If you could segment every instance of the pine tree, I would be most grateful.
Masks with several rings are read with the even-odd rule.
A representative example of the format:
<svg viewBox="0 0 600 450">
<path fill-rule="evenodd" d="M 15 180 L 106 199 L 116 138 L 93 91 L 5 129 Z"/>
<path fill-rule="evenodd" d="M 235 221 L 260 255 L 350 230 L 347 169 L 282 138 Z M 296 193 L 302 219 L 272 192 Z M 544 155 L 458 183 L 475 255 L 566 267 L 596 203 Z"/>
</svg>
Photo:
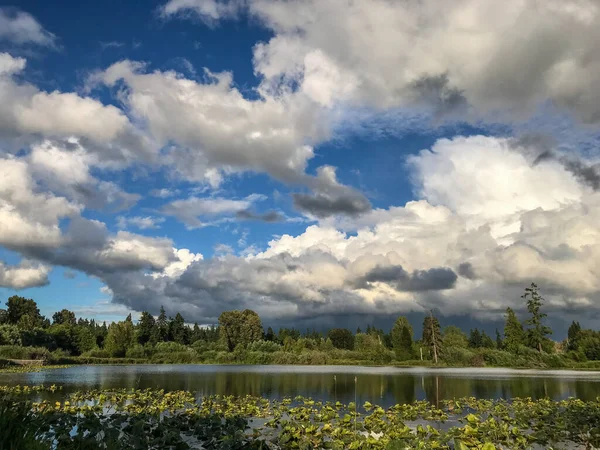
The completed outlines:
<svg viewBox="0 0 600 450">
<path fill-rule="evenodd" d="M 158 329 L 158 341 L 161 342 L 167 341 L 168 335 L 168 322 L 165 310 L 161 304 L 160 312 L 158 317 L 156 321 L 156 325 Z"/>
<path fill-rule="evenodd" d="M 433 316 L 433 312 L 430 312 L 430 315 L 425 317 L 423 325 L 423 335 L 422 340 L 424 345 L 430 348 L 435 363 L 437 364 L 442 350 L 442 337 L 439 322 L 437 318 Z"/>
<path fill-rule="evenodd" d="M 264 337 L 266 341 L 275 341 L 276 337 L 273 329 L 271 328 L 273 327 L 268 327 L 266 334 L 265 332 L 265 337 Z"/>
<path fill-rule="evenodd" d="M 546 336 L 552 334 L 552 330 L 542 322 L 548 315 L 540 311 L 543 304 L 544 300 L 539 294 L 537 285 L 531 282 L 531 286 L 525 289 L 525 293 L 520 297 L 527 301 L 527 308 L 531 316 L 525 323 L 531 327 L 528 330 L 528 336 L 531 346 L 541 352 L 542 352 L 542 342 L 547 339 Z"/>
<path fill-rule="evenodd" d="M 470 330 L 469 343 L 469 347 L 474 348 L 481 348 L 482 346 L 482 336 L 479 330 L 480 329 L 475 328 Z"/>
<path fill-rule="evenodd" d="M 570 350 L 577 350 L 579 346 L 579 342 L 581 333 L 581 325 L 577 322 L 573 321 L 568 330 L 567 348 Z"/>
<path fill-rule="evenodd" d="M 494 348 L 494 342 L 490 336 L 485 333 L 485 331 L 482 331 L 481 336 L 481 347 L 486 348 Z"/>
<path fill-rule="evenodd" d="M 524 331 L 522 326 L 513 310 L 509 307 L 506 311 L 506 320 L 504 330 L 504 348 L 511 353 L 517 353 L 520 346 L 525 344 L 524 339 Z"/>
<path fill-rule="evenodd" d="M 504 346 L 504 344 L 500 333 L 497 328 L 495 331 L 496 335 L 496 347 L 498 350 L 502 350 Z"/>
<path fill-rule="evenodd" d="M 155 320 L 153 316 L 147 311 L 142 311 L 140 318 L 137 328 L 137 339 L 139 344 L 143 345 L 151 341 L 155 335 Z"/>
</svg>

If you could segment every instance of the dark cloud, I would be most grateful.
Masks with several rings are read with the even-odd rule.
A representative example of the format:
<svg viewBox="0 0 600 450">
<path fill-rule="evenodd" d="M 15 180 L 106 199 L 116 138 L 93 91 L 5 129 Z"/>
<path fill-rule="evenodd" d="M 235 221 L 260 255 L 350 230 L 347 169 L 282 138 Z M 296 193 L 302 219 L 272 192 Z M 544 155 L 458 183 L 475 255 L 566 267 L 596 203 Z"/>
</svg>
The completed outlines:
<svg viewBox="0 0 600 450">
<path fill-rule="evenodd" d="M 392 286 L 399 291 L 416 292 L 442 290 L 453 288 L 458 276 L 449 268 L 434 268 L 426 270 L 419 270 L 413 271 L 411 275 L 399 264 L 394 266 L 378 266 L 368 272 L 358 283 L 368 288 L 369 283 L 380 282 L 386 283 Z"/>
<path fill-rule="evenodd" d="M 276 211 L 272 210 L 262 214 L 254 212 L 250 210 L 241 210 L 236 213 L 236 217 L 239 219 L 246 220 L 260 221 L 270 223 L 280 222 L 284 220 L 284 216 Z"/>
<path fill-rule="evenodd" d="M 416 101 L 420 103 L 424 103 L 433 107 L 435 112 L 438 116 L 465 111 L 468 106 L 468 102 L 463 91 L 455 87 L 450 87 L 447 73 L 438 75 L 424 75 L 412 83 L 411 87 L 416 97 Z"/>
<path fill-rule="evenodd" d="M 355 191 L 350 191 L 337 195 L 329 195 L 321 193 L 307 194 L 296 193 L 292 195 L 295 208 L 321 218 L 339 214 L 354 216 L 362 214 L 371 210 L 371 204 L 365 196 Z"/>
<path fill-rule="evenodd" d="M 471 279 L 469 280 L 474 280 L 478 278 L 474 269 L 474 268 L 470 262 L 463 262 L 465 263 L 461 263 L 458 267 L 458 274 L 464 278 Z"/>
<path fill-rule="evenodd" d="M 516 148 L 532 160 L 532 167 L 547 161 L 555 161 L 559 163 L 581 183 L 591 188 L 595 191 L 600 190 L 600 164 L 592 164 L 587 162 L 575 155 L 566 155 L 558 153 L 555 149 L 556 142 L 547 135 L 532 133 L 513 140 L 513 148 Z"/>
</svg>

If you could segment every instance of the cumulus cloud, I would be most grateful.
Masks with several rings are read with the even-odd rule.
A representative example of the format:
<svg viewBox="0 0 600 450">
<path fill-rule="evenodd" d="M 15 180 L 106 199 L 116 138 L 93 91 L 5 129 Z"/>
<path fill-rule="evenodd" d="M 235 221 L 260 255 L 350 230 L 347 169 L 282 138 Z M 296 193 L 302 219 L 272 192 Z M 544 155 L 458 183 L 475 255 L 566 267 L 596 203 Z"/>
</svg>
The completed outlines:
<svg viewBox="0 0 600 450">
<path fill-rule="evenodd" d="M 223 253 L 217 258 L 192 262 L 179 276 L 154 278 L 135 275 L 135 281 L 114 272 L 106 279 L 115 294 L 114 300 L 136 310 L 147 305 L 157 311 L 161 304 L 173 310 L 182 309 L 194 320 L 212 322 L 223 309 L 253 308 L 267 320 L 294 320 L 344 314 L 368 314 L 381 317 L 401 313 L 420 312 L 434 308 L 447 315 L 462 314 L 466 311 L 481 319 L 499 319 L 507 306 L 522 309 L 520 297 L 523 287 L 534 281 L 543 286 L 549 310 L 576 312 L 593 307 L 600 298 L 600 275 L 594 262 L 600 257 L 600 236 L 596 225 L 600 217 L 600 196 L 558 163 L 534 164 L 514 148 L 511 139 L 476 137 L 438 141 L 431 149 L 417 154 L 408 163 L 415 171 L 414 183 L 421 198 L 400 207 L 372 210 L 356 218 L 353 233 L 341 232 L 335 219 L 309 226 L 300 236 L 283 235 L 272 240 L 264 251 L 253 251 L 239 256 Z M 351 219 L 345 219 L 345 227 L 352 230 Z M 493 167 L 494 173 L 486 172 L 486 167 Z"/>
<path fill-rule="evenodd" d="M 411 105 L 418 93 L 425 94 L 425 103 L 433 101 L 433 109 L 444 111 L 469 102 L 481 113 L 501 110 L 527 114 L 541 102 L 549 100 L 573 112 L 585 122 L 596 123 L 600 120 L 599 98 L 592 88 L 600 79 L 598 40 L 600 27 L 600 9 L 596 1 L 578 0 L 566 4 L 559 0 L 552 0 L 541 3 L 515 0 L 499 3 L 494 0 L 463 0 L 441 4 L 434 0 L 415 2 L 392 2 L 385 0 L 366 2 L 324 2 L 319 0 L 279 2 L 264 0 L 242 2 L 250 13 L 275 34 L 268 42 L 256 44 L 254 54 L 255 71 L 265 78 L 265 89 L 278 90 L 295 86 L 315 101 L 328 105 L 331 101 L 370 105 L 378 109 Z M 241 2 L 171 0 L 163 7 L 171 14 L 185 12 L 213 20 L 233 16 L 219 11 L 236 11 Z"/>
<path fill-rule="evenodd" d="M 12 8 L 0 8 L 0 40 L 7 40 L 17 45 L 32 44 L 49 47 L 55 46 L 56 39 L 55 35 L 45 30 L 41 24 L 29 13 Z"/>
<path fill-rule="evenodd" d="M 49 284 L 48 275 L 50 271 L 50 268 L 46 266 L 38 264 L 33 264 L 27 261 L 15 266 L 10 266 L 0 261 L 0 286 L 15 289 L 20 289 L 44 286 Z"/>
</svg>

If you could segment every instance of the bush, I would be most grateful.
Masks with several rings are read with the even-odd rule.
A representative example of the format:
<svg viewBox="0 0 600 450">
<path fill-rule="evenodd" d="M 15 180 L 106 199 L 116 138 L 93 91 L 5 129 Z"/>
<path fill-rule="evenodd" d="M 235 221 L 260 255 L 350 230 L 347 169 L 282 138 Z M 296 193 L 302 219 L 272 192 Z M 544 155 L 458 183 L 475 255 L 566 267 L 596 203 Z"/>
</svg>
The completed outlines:
<svg viewBox="0 0 600 450">
<path fill-rule="evenodd" d="M 110 356 L 109 352 L 103 349 L 92 349 L 92 350 L 85 352 L 81 355 L 82 357 L 93 358 L 110 358 Z"/>
<path fill-rule="evenodd" d="M 169 352 L 157 352 L 151 357 L 151 361 L 155 363 L 166 364 L 188 364 L 198 362 L 199 358 L 196 352 L 190 349 L 185 351 Z"/>
<path fill-rule="evenodd" d="M 281 347 L 277 342 L 260 340 L 252 343 L 247 347 L 250 352 L 259 352 L 272 353 L 281 350 Z"/>
<path fill-rule="evenodd" d="M 148 357 L 147 350 L 143 346 L 138 344 L 128 349 L 125 356 L 129 358 L 136 358 L 141 359 L 146 358 Z"/>
<path fill-rule="evenodd" d="M 0 347 L 0 358 L 11 359 L 36 360 L 46 359 L 49 357 L 50 353 L 48 349 L 41 347 L 24 347 L 12 345 L 5 345 Z"/>
<path fill-rule="evenodd" d="M 442 360 L 448 365 L 465 366 L 470 364 L 475 354 L 474 352 L 465 348 L 461 347 L 448 347 L 444 348 L 444 352 L 442 356 Z"/>
<path fill-rule="evenodd" d="M 159 342 L 155 347 L 155 353 L 180 352 L 185 352 L 192 349 L 184 345 L 174 342 Z"/>
</svg>

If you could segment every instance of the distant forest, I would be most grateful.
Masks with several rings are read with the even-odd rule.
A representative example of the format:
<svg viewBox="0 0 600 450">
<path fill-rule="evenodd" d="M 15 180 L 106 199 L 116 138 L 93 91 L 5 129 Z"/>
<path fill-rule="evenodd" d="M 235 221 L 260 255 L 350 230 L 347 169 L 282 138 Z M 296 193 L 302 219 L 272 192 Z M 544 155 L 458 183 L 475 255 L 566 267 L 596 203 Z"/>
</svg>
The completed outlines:
<svg viewBox="0 0 600 450">
<path fill-rule="evenodd" d="M 14 359 L 38 359 L 51 362 L 80 363 L 231 363 L 254 364 L 341 364 L 398 365 L 494 366 L 551 368 L 576 367 L 600 367 L 600 332 L 581 328 L 578 322 L 571 323 L 566 341 L 558 343 L 551 340 L 552 331 L 546 324 L 546 315 L 543 311 L 544 301 L 534 283 L 524 291 L 522 298 L 529 315 L 522 323 L 512 309 L 507 308 L 504 328 L 491 336 L 482 330 L 472 329 L 467 333 L 455 326 L 442 327 L 432 312 L 424 318 L 422 336 L 415 337 L 412 325 L 404 315 L 397 318 L 391 330 L 383 330 L 370 325 L 354 331 L 343 328 L 334 328 L 325 333 L 314 330 L 302 331 L 294 328 L 264 329 L 259 315 L 251 310 L 222 312 L 217 325 L 209 327 L 188 326 L 181 312 L 170 318 L 162 307 L 157 318 L 145 310 L 136 324 L 129 316 L 122 321 L 109 324 L 76 317 L 72 311 L 64 309 L 53 314 L 51 319 L 42 316 L 34 300 L 16 296 L 8 298 L 5 309 L 0 309 L 0 361 Z"/>
</svg>

